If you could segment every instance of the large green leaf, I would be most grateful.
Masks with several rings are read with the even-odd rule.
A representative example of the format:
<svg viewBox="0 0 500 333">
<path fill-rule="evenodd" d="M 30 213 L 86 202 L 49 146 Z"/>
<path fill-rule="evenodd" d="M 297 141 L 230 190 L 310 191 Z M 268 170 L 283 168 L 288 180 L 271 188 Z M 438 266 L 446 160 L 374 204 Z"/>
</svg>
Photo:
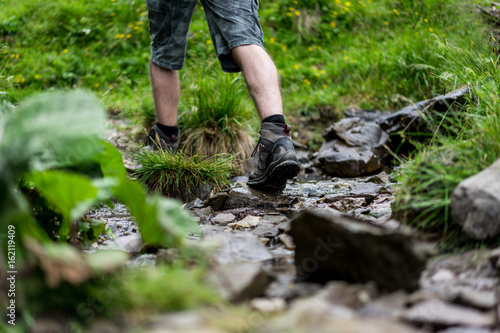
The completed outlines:
<svg viewBox="0 0 500 333">
<path fill-rule="evenodd" d="M 92 94 L 80 91 L 72 92 L 51 92 L 38 95 L 27 100 L 16 109 L 3 108 L 0 118 L 0 170 L 4 170 L 0 176 L 16 179 L 26 171 L 39 171 L 58 166 L 67 166 L 91 159 L 101 148 L 99 138 L 104 132 L 106 125 L 106 117 L 105 112 Z"/>
<path fill-rule="evenodd" d="M 33 173 L 26 177 L 26 181 L 31 183 L 47 201 L 51 203 L 59 213 L 63 216 L 64 222 L 61 228 L 61 235 L 68 235 L 71 222 L 79 218 L 88 211 L 91 207 L 99 202 L 99 188 L 94 184 L 90 178 L 77 174 L 56 170 Z"/>
</svg>

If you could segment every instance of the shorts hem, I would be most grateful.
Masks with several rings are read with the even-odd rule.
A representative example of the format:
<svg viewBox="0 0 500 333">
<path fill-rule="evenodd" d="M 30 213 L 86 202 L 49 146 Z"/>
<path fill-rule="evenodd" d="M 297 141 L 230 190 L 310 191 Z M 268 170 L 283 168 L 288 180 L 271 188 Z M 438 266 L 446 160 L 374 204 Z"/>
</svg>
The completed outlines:
<svg viewBox="0 0 500 333">
<path fill-rule="evenodd" d="M 172 64 L 155 59 L 151 58 L 151 62 L 160 67 L 170 70 L 181 70 L 184 66 L 184 64 Z"/>
</svg>

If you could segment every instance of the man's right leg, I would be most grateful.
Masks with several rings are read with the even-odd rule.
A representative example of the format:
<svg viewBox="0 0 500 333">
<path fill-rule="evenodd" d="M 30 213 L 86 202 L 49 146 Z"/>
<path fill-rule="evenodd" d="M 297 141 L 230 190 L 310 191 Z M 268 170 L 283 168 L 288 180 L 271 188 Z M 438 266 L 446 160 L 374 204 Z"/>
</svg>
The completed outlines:
<svg viewBox="0 0 500 333">
<path fill-rule="evenodd" d="M 152 89 L 157 122 L 150 133 L 151 143 L 151 148 L 156 149 L 161 148 L 175 154 L 179 143 L 179 129 L 177 125 L 178 111 L 178 107 L 180 95 L 180 84 L 178 71 L 163 68 L 150 61 L 150 78 Z"/>
</svg>

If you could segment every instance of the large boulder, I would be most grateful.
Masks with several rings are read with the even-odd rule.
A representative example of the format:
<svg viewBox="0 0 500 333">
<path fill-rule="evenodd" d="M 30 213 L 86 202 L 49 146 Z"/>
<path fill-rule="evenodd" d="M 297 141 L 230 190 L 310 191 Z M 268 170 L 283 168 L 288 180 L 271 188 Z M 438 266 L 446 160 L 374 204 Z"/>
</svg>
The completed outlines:
<svg viewBox="0 0 500 333">
<path fill-rule="evenodd" d="M 451 201 L 451 212 L 453 222 L 461 225 L 465 234 L 470 237 L 477 240 L 483 240 L 494 237 L 500 234 L 500 160 L 497 160 L 494 164 L 477 174 L 462 181 L 455 189 L 452 194 Z"/>
<path fill-rule="evenodd" d="M 347 118 L 335 123 L 322 134 L 326 141 L 322 146 L 319 153 L 318 159 L 325 171 L 329 174 L 337 176 L 353 177 L 372 173 L 378 170 L 384 165 L 384 161 L 387 153 L 384 147 L 388 139 L 388 134 L 383 131 L 380 126 L 372 122 L 368 122 L 356 117 L 354 118 Z"/>
<path fill-rule="evenodd" d="M 418 252 L 410 234 L 397 231 L 391 231 L 358 219 L 348 216 L 325 211 L 304 211 L 292 220 L 289 232 L 296 246 L 295 255 L 295 263 L 299 278 L 321 283 L 331 280 L 343 280 L 355 283 L 364 283 L 372 280 L 382 289 L 391 291 L 401 289 L 411 291 L 417 288 L 420 275 L 425 267 L 425 256 Z"/>
</svg>

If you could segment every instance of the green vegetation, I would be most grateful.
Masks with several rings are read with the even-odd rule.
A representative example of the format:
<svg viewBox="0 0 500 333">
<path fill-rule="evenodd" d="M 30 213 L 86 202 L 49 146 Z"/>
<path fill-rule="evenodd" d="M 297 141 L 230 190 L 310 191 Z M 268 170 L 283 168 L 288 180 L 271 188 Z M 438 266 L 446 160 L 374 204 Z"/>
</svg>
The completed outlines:
<svg viewBox="0 0 500 333">
<path fill-rule="evenodd" d="M 19 287 L 16 294 L 17 308 L 23 312 L 17 323 L 30 325 L 33 316 L 52 311 L 59 311 L 84 322 L 88 319 L 85 311 L 80 311 L 89 298 L 97 300 L 95 305 L 102 316 L 121 308 L 133 310 L 143 306 L 146 298 L 160 309 L 181 309 L 191 305 L 213 302 L 217 300 L 212 291 L 202 285 L 203 264 L 195 271 L 177 263 L 175 268 L 159 267 L 149 272 L 139 281 L 136 273 L 124 272 L 129 278 L 112 283 L 128 258 L 126 253 L 109 251 L 88 254 L 78 251 L 78 238 L 97 237 L 104 229 L 103 223 L 85 219 L 86 212 L 103 202 L 112 206 L 112 199 L 119 200 L 128 206 L 140 229 L 143 242 L 151 246 L 185 248 L 186 234 L 198 231 L 193 218 L 176 202 L 159 196 L 148 196 L 140 185 L 127 178 L 120 154 L 113 146 L 100 140 L 100 136 L 106 122 L 105 113 L 91 94 L 75 91 L 66 93 L 51 92 L 32 97 L 15 107 L 4 101 L 0 105 L 0 132 L 2 136 L 0 143 L 0 161 L 2 172 L 0 179 L 1 214 L 0 233 L 2 262 L 15 249 L 15 270 L 19 271 Z M 163 282 L 180 276 L 186 285 L 164 287 Z M 189 289 L 196 292 L 180 303 L 178 293 Z M 102 298 L 103 290 L 110 290 L 108 283 L 118 290 Z M 159 293 L 152 297 L 152 289 L 170 291 L 172 295 Z M 5 294 L 0 296 L 0 303 L 4 308 L 8 300 Z M 147 288 L 137 288 L 145 279 L 150 282 Z"/>
<path fill-rule="evenodd" d="M 445 86 L 437 84 L 438 68 L 445 63 L 438 50 L 439 41 L 450 43 L 466 50 L 476 47 L 485 37 L 485 25 L 479 20 L 474 5 L 480 1 L 449 0 L 403 1 L 339 1 L 275 0 L 261 3 L 260 13 L 266 47 L 274 59 L 281 74 L 285 108 L 290 115 L 300 111 L 309 116 L 323 109 L 338 116 L 348 104 L 357 104 L 364 108 L 395 109 L 408 103 L 426 98 L 442 91 Z M 1 40 L 0 57 L 4 67 L 0 74 L 0 90 L 10 92 L 13 104 L 34 92 L 54 87 L 61 88 L 84 87 L 93 90 L 103 101 L 107 108 L 139 114 L 153 111 L 148 77 L 149 45 L 147 10 L 143 1 L 125 0 L 111 0 L 69 1 L 55 0 L 13 1 L 1 0 L 0 27 Z M 181 112 L 192 109 L 189 91 L 191 87 L 204 85 L 197 75 L 183 75 L 201 67 L 207 73 L 220 70 L 210 40 L 203 12 L 200 5 L 195 11 L 189 38 L 186 67 L 181 73 L 183 78 L 182 87 L 186 93 L 181 100 Z M 448 89 L 455 84 L 447 83 Z"/>
<path fill-rule="evenodd" d="M 440 78 L 462 85 L 468 84 L 472 90 L 468 105 L 462 110 L 449 111 L 456 116 L 448 116 L 449 124 L 443 127 L 442 122 L 430 120 L 430 125 L 435 128 L 435 136 L 429 145 L 421 145 L 409 163 L 405 163 L 401 175 L 402 185 L 396 196 L 395 211 L 406 221 L 423 229 L 436 231 L 455 232 L 456 227 L 451 224 L 450 207 L 451 193 L 460 181 L 479 172 L 490 165 L 500 157 L 500 95 L 499 91 L 500 81 L 499 58 L 494 54 L 485 56 L 490 48 L 483 50 L 468 51 L 459 48 L 441 45 L 443 55 L 448 61 Z"/>
<path fill-rule="evenodd" d="M 16 229 L 16 264 L 24 273 L 18 299 L 24 323 L 29 326 L 35 316 L 46 311 L 82 310 L 67 314 L 79 325 L 91 322 L 96 316 L 116 314 L 116 310 L 133 312 L 180 309 L 219 301 L 202 283 L 204 264 L 187 265 L 188 259 L 172 264 L 159 266 L 145 272 L 122 268 L 128 257 L 120 253 L 86 254 L 77 250 L 106 230 L 102 222 L 85 219 L 88 210 L 102 203 L 111 206 L 116 199 L 127 205 L 139 226 L 144 242 L 153 247 L 174 247 L 186 250 L 185 235 L 198 230 L 196 224 L 177 202 L 155 195 L 149 196 L 140 184 L 128 178 L 119 151 L 99 138 L 107 121 L 104 110 L 121 112 L 120 117 L 147 127 L 154 119 L 154 108 L 149 85 L 149 45 L 147 10 L 142 0 L 50 0 L 14 1 L 0 0 L 0 171 L 0 234 L 2 257 L 7 253 L 8 241 L 7 225 Z M 318 122 L 318 131 L 327 124 L 323 119 L 337 119 L 347 105 L 390 110 L 466 85 L 472 89 L 469 104 L 438 119 L 429 119 L 429 127 L 434 129 L 430 141 L 417 144 L 417 150 L 402 167 L 400 174 L 401 185 L 396 196 L 394 210 L 409 223 L 422 229 L 442 232 L 447 242 L 458 233 L 450 222 L 449 204 L 451 191 L 463 179 L 478 172 L 500 157 L 500 76 L 495 41 L 488 41 L 488 27 L 474 8 L 480 1 L 451 0 L 351 1 L 274 0 L 261 3 L 260 12 L 266 46 L 280 71 L 285 108 L 290 117 L 305 116 Z M 182 88 L 180 125 L 183 129 L 185 155 L 168 156 L 164 153 L 140 152 L 137 156 L 142 166 L 134 175 L 146 186 L 158 192 L 177 195 L 180 187 L 192 193 L 195 183 L 212 184 L 217 191 L 227 185 L 227 175 L 235 170 L 235 156 L 217 153 L 240 153 L 242 159 L 251 151 L 253 142 L 248 133 L 256 133 L 258 119 L 244 87 L 241 74 L 222 74 L 216 60 L 201 6 L 195 12 L 191 28 L 186 66 L 181 72 Z M 235 323 L 227 324 L 230 330 L 252 330 L 250 323 L 240 324 L 237 309 Z M 0 306 L 5 307 L 5 295 L 0 295 Z M 102 290 L 110 290 L 109 298 L 103 298 Z M 168 281 L 184 281 L 181 286 Z M 98 303 L 86 303 L 89 298 Z"/>
<path fill-rule="evenodd" d="M 178 198 L 183 200 L 199 191 L 201 186 L 212 187 L 214 192 L 218 192 L 229 185 L 229 176 L 238 169 L 235 163 L 235 155 L 219 154 L 209 157 L 198 155 L 187 156 L 180 151 L 174 156 L 165 151 L 160 150 L 156 152 L 152 151 L 142 150 L 136 156 L 141 167 L 134 171 L 134 176 L 149 189 L 157 193 L 161 193 L 169 197 Z"/>
</svg>

